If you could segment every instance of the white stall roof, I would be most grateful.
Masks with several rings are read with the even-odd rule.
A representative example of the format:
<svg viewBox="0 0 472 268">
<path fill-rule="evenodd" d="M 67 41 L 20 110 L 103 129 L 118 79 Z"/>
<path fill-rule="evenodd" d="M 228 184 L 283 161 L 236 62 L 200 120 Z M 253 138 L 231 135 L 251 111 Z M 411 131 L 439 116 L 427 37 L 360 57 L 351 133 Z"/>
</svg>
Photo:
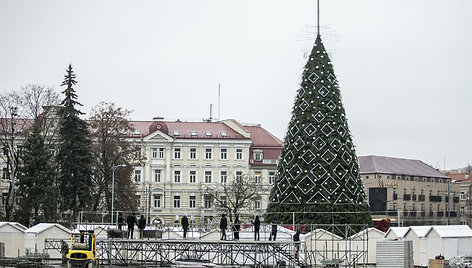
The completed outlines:
<svg viewBox="0 0 472 268">
<path fill-rule="evenodd" d="M 23 225 L 17 222 L 0 222 L 0 229 L 5 226 L 7 226 L 7 225 L 12 227 L 22 232 L 24 232 L 27 228 Z"/>
<path fill-rule="evenodd" d="M 408 232 L 414 232 L 418 238 L 424 238 L 429 231 L 434 227 L 431 226 L 410 226 L 410 231 Z"/>
<path fill-rule="evenodd" d="M 369 233 L 374 232 L 380 234 L 381 236 L 385 236 L 386 233 L 376 228 L 371 227 L 366 229 L 365 229 L 351 236 L 350 239 L 354 239 L 359 237 L 363 237 L 366 233 Z"/>
<path fill-rule="evenodd" d="M 36 233 L 38 234 L 51 228 L 56 227 L 66 232 L 70 233 L 71 231 L 67 228 L 59 224 L 55 223 L 40 223 L 30 228 L 25 231 L 27 233 Z"/>
<path fill-rule="evenodd" d="M 391 238 L 403 238 L 410 229 L 410 227 L 390 227 L 386 234 L 385 233 L 385 237 L 392 236 L 394 236 Z"/>
<path fill-rule="evenodd" d="M 427 235 L 434 230 L 442 238 L 464 237 L 472 237 L 472 230 L 469 226 L 465 225 L 441 225 L 439 226 L 433 226 L 425 236 Z"/>
</svg>

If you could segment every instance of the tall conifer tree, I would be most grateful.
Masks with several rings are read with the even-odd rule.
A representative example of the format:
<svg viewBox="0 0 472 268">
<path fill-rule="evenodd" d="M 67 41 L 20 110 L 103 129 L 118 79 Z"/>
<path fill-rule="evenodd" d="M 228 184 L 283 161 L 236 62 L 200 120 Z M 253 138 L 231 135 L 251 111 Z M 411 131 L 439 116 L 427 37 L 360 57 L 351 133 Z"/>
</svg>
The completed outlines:
<svg viewBox="0 0 472 268">
<path fill-rule="evenodd" d="M 91 166 L 92 162 L 91 143 L 86 122 L 79 117 L 82 113 L 75 106 L 82 106 L 77 100 L 77 96 L 73 87 L 77 83 L 75 79 L 76 78 L 71 65 L 69 65 L 65 78 L 61 85 L 67 87 L 62 92 L 65 97 L 61 104 L 61 108 L 59 114 L 61 117 L 61 124 L 59 133 L 59 148 L 57 158 L 59 165 L 59 184 L 62 200 L 62 209 L 71 211 L 74 218 L 78 211 L 85 209 L 90 205 L 91 198 L 92 176 Z"/>
<path fill-rule="evenodd" d="M 34 220 L 35 223 L 54 221 L 56 216 L 57 202 L 57 191 L 55 181 L 55 171 L 52 164 L 52 157 L 45 143 L 45 140 L 41 133 L 40 121 L 37 118 L 23 146 L 22 152 L 20 156 L 22 164 L 20 167 L 18 177 L 18 194 L 20 197 L 19 211 L 17 215 L 22 223 L 27 225 L 31 224 L 30 219 Z"/>
<path fill-rule="evenodd" d="M 291 118 L 285 138 L 280 160 L 278 166 L 276 182 L 271 192 L 268 209 L 267 220 L 270 221 L 274 219 L 286 223 L 291 223 L 295 214 L 295 223 L 304 224 L 310 223 L 321 224 L 371 224 L 371 219 L 362 182 L 360 177 L 358 162 L 341 99 L 339 87 L 330 59 L 318 34 L 313 48 L 304 69 L 301 83 L 296 96 Z"/>
</svg>

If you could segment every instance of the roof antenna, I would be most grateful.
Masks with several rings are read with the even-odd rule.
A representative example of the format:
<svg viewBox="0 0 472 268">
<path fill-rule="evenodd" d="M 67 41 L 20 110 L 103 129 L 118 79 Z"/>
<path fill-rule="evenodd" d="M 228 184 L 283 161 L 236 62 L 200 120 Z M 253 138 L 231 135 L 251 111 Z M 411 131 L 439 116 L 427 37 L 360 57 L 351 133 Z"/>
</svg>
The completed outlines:
<svg viewBox="0 0 472 268">
<path fill-rule="evenodd" d="M 212 104 L 210 104 L 210 117 L 206 119 L 204 119 L 204 121 L 209 123 L 212 122 L 214 118 L 212 118 Z"/>
<path fill-rule="evenodd" d="M 221 97 L 220 99 L 221 93 L 220 95 L 221 89 L 221 85 L 219 82 L 218 87 L 218 121 L 221 120 L 220 113 L 220 105 Z"/>
</svg>

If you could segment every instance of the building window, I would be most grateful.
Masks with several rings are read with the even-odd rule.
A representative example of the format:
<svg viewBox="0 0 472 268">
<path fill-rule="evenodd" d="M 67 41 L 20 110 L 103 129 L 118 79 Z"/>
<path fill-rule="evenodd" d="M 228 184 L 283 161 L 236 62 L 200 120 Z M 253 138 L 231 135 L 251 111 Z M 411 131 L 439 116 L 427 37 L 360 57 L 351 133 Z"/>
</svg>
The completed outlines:
<svg viewBox="0 0 472 268">
<path fill-rule="evenodd" d="M 141 181 L 141 170 L 136 170 L 135 169 L 134 174 L 135 183 L 140 183 Z"/>
<path fill-rule="evenodd" d="M 190 148 L 190 153 L 189 158 L 192 159 L 197 159 L 197 148 Z"/>
<path fill-rule="evenodd" d="M 212 207 L 212 200 L 211 196 L 205 196 L 204 201 L 204 207 L 207 209 Z"/>
<path fill-rule="evenodd" d="M 212 148 L 205 148 L 205 159 L 210 160 L 212 159 Z"/>
<path fill-rule="evenodd" d="M 141 201 L 140 203 L 141 199 L 141 196 L 140 195 L 136 195 L 136 200 L 137 204 L 136 202 L 138 208 L 142 207 L 141 206 Z"/>
<path fill-rule="evenodd" d="M 227 182 L 227 171 L 220 171 L 220 183 L 222 184 L 226 184 Z"/>
<path fill-rule="evenodd" d="M 243 158 L 243 149 L 241 148 L 236 148 L 236 157 L 235 155 L 236 160 L 242 160 Z"/>
<path fill-rule="evenodd" d="M 134 154 L 135 158 L 140 159 L 141 157 L 142 152 L 141 151 L 141 147 L 137 146 L 135 146 L 135 149 Z"/>
<path fill-rule="evenodd" d="M 180 208 L 180 196 L 176 195 L 175 197 L 174 195 L 174 208 Z"/>
<path fill-rule="evenodd" d="M 212 171 L 205 171 L 205 183 L 211 183 L 212 181 Z"/>
<path fill-rule="evenodd" d="M 161 182 L 161 170 L 159 169 L 154 169 L 154 182 Z"/>
<path fill-rule="evenodd" d="M 161 206 L 161 195 L 154 195 L 154 207 L 156 208 L 160 208 Z"/>
<path fill-rule="evenodd" d="M 271 184 L 271 185 L 275 183 L 275 172 L 269 172 L 269 184 Z"/>
<path fill-rule="evenodd" d="M 225 196 L 221 196 L 220 201 L 221 201 L 221 205 L 224 206 L 228 205 L 227 204 L 227 197 Z"/>
<path fill-rule="evenodd" d="M 197 172 L 195 170 L 191 170 L 190 172 L 189 170 L 189 183 L 196 183 Z"/>
<path fill-rule="evenodd" d="M 159 159 L 164 159 L 164 150 L 165 152 L 164 148 L 159 148 Z"/>
<path fill-rule="evenodd" d="M 465 196 L 465 192 L 461 192 L 460 195 L 460 200 L 465 200 L 466 199 Z"/>
<path fill-rule="evenodd" d="M 257 161 L 261 161 L 262 159 L 262 152 L 254 152 L 254 160 Z"/>
<path fill-rule="evenodd" d="M 174 159 L 180 159 L 181 157 L 181 148 L 174 148 Z"/>
<path fill-rule="evenodd" d="M 256 199 L 254 204 L 254 208 L 257 209 L 261 209 L 261 200 L 260 199 Z"/>
<path fill-rule="evenodd" d="M 241 171 L 236 171 L 236 179 L 237 181 L 241 181 L 243 177 L 243 172 Z"/>
<path fill-rule="evenodd" d="M 174 182 L 176 183 L 180 183 L 181 181 L 181 171 L 179 170 L 175 170 L 174 173 Z"/>
<path fill-rule="evenodd" d="M 152 148 L 152 159 L 154 159 L 158 158 L 158 149 L 156 148 Z"/>
<path fill-rule="evenodd" d="M 196 208 L 196 196 L 190 196 L 189 199 L 189 207 L 192 208 Z"/>
<path fill-rule="evenodd" d="M 255 174 L 255 183 L 259 184 L 262 183 L 261 177 L 261 173 L 260 171 L 256 171 Z"/>
<path fill-rule="evenodd" d="M 222 160 L 226 160 L 227 158 L 227 148 L 221 148 L 220 151 L 220 159 Z"/>
</svg>

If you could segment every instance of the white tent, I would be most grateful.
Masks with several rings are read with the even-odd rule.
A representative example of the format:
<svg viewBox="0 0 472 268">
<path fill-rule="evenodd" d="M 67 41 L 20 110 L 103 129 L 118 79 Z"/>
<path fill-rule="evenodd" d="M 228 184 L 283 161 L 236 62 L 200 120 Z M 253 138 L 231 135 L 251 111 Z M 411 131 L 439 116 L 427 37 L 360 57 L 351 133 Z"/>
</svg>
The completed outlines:
<svg viewBox="0 0 472 268">
<path fill-rule="evenodd" d="M 450 259 L 457 256 L 463 256 L 472 254 L 472 230 L 469 226 L 465 225 L 446 225 L 442 226 L 433 226 L 425 236 L 427 248 L 427 253 L 426 258 L 431 259 L 438 255 L 443 255 L 446 259 Z"/>
<path fill-rule="evenodd" d="M 360 258 L 359 263 L 367 264 L 371 264 L 376 263 L 376 242 L 379 240 L 383 240 L 386 233 L 381 231 L 376 228 L 368 228 L 357 233 L 350 237 L 351 243 L 351 249 L 360 253 L 367 251 L 367 255 L 366 258 Z"/>
<path fill-rule="evenodd" d="M 427 243 L 425 236 L 431 230 L 432 226 L 411 226 L 407 233 L 404 235 L 404 239 L 407 240 L 412 241 L 413 249 L 413 255 L 414 265 L 421 266 L 428 266 L 427 249 L 426 243 Z"/>
<path fill-rule="evenodd" d="M 5 257 L 15 257 L 24 255 L 24 247 L 23 243 L 24 239 L 24 233 L 27 228 L 24 226 L 16 222 L 0 222 L 0 243 L 4 243 L 5 249 Z"/>
<path fill-rule="evenodd" d="M 67 228 L 59 224 L 55 223 L 40 223 L 26 230 L 25 231 L 24 242 L 24 246 L 27 251 L 33 252 L 44 253 L 44 247 L 46 239 L 61 239 L 65 241 L 69 241 L 71 231 Z M 51 258 L 61 258 L 60 252 L 56 251 L 51 251 L 47 253 L 49 253 Z"/>
<path fill-rule="evenodd" d="M 311 260 L 315 262 L 310 264 L 320 264 L 323 260 L 328 259 L 339 259 L 343 254 L 348 247 L 346 244 L 346 240 L 339 236 L 323 229 L 316 229 L 308 233 L 301 237 L 300 239 L 305 242 L 305 245 L 308 252 L 315 252 L 313 256 L 314 260 Z"/>
</svg>

